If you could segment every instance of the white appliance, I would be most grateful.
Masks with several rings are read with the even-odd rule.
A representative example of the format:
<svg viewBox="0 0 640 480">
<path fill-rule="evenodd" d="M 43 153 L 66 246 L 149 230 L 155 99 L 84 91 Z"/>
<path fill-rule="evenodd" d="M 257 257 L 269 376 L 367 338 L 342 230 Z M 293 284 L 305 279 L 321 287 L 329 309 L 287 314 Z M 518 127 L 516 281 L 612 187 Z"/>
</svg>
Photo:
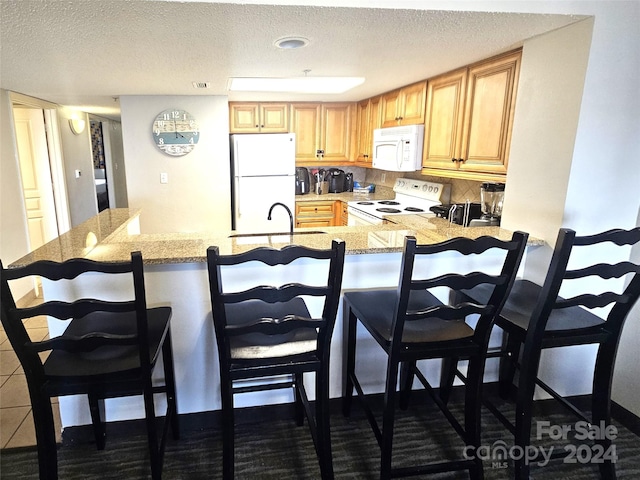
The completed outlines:
<svg viewBox="0 0 640 480">
<path fill-rule="evenodd" d="M 450 184 L 445 184 L 402 178 L 397 178 L 393 188 L 396 193 L 394 200 L 366 200 L 352 201 L 347 203 L 348 215 L 348 226 L 355 226 L 377 225 L 389 222 L 393 223 L 393 216 L 412 214 L 431 217 L 436 215 L 430 211 L 430 207 L 450 202 Z"/>
<path fill-rule="evenodd" d="M 377 169 L 402 172 L 407 171 L 416 171 L 421 170 L 424 132 L 424 125 L 409 125 L 403 126 L 375 129 L 373 137 L 373 157 L 372 166 Z"/>
<path fill-rule="evenodd" d="M 289 214 L 281 205 L 275 206 L 272 212 L 272 220 L 268 220 L 269 210 L 276 203 L 284 203 L 293 217 L 295 210 L 295 134 L 287 133 L 285 134 L 235 134 L 230 136 L 232 192 L 231 204 L 232 212 L 232 229 L 242 233 L 260 233 L 289 232 L 290 224 Z"/>
</svg>

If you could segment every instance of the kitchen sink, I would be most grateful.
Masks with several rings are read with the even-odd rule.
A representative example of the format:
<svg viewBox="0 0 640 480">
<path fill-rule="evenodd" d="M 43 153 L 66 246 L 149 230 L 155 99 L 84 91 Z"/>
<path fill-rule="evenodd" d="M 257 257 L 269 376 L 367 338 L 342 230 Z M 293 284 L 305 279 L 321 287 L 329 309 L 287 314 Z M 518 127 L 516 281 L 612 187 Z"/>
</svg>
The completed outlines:
<svg viewBox="0 0 640 480">
<path fill-rule="evenodd" d="M 243 233 L 230 235 L 228 238 L 239 238 L 262 237 L 287 237 L 293 235 L 299 235 L 326 234 L 328 232 L 322 231 L 294 231 L 292 234 L 288 232 L 262 233 Z"/>
</svg>

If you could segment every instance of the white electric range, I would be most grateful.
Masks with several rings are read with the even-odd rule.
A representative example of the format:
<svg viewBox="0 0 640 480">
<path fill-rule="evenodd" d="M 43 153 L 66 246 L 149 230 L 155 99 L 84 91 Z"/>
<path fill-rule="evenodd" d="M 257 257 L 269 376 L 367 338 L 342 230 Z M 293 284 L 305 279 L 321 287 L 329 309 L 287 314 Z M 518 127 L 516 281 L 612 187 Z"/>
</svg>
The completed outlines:
<svg viewBox="0 0 640 480">
<path fill-rule="evenodd" d="M 393 222 L 392 216 L 397 215 L 417 214 L 429 216 L 436 216 L 429 209 L 433 206 L 450 202 L 450 185 L 404 178 L 397 178 L 393 188 L 396 195 L 393 200 L 357 200 L 348 202 L 348 226 L 384 224 L 386 219 Z"/>
</svg>

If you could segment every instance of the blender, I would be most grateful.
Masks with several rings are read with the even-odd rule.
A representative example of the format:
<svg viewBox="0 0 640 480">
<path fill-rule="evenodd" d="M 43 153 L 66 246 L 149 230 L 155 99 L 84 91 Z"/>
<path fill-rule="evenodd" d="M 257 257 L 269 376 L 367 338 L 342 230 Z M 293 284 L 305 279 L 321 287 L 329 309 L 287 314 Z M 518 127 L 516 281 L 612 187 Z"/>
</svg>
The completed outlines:
<svg viewBox="0 0 640 480">
<path fill-rule="evenodd" d="M 481 207 L 482 215 L 480 219 L 472 220 L 470 227 L 471 226 L 499 226 L 502 212 L 505 184 L 500 183 L 485 182 L 481 184 Z"/>
</svg>

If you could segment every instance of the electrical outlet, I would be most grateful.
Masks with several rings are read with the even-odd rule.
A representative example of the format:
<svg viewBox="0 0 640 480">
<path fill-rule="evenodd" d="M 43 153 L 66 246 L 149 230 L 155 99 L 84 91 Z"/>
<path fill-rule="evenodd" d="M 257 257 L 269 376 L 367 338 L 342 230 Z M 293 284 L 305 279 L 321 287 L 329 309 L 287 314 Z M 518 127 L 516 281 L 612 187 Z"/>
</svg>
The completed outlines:
<svg viewBox="0 0 640 480">
<path fill-rule="evenodd" d="M 168 182 L 168 175 L 166 172 L 162 172 L 161 174 L 160 172 L 160 183 L 163 184 L 167 184 Z"/>
<path fill-rule="evenodd" d="M 384 183 L 385 183 L 386 179 L 386 173 L 382 173 L 381 176 L 381 182 Z"/>
</svg>

